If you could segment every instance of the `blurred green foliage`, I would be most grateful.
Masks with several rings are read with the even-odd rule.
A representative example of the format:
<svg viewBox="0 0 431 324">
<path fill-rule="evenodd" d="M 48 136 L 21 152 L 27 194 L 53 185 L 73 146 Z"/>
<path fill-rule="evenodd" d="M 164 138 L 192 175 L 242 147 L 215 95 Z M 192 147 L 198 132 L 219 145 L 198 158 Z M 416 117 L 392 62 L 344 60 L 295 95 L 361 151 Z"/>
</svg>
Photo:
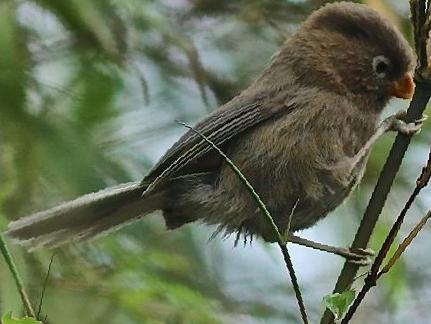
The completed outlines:
<svg viewBox="0 0 431 324">
<path fill-rule="evenodd" d="M 18 318 L 13 317 L 11 313 L 10 313 L 2 316 L 1 321 L 2 324 L 39 324 L 43 323 L 32 318 L 27 317 L 21 318 L 18 319 Z"/>
<path fill-rule="evenodd" d="M 106 186 L 140 178 L 183 130 L 173 121 L 177 119 L 192 123 L 239 92 L 264 68 L 273 52 L 307 15 L 327 1 L 311 0 L 259 0 L 245 1 L 173 0 L 49 1 L 2 0 L 0 8 L 0 225 L 28 213 Z M 52 323 L 264 323 L 293 322 L 299 318 L 289 283 L 283 275 L 275 282 L 264 272 L 260 278 L 250 278 L 262 253 L 247 257 L 243 268 L 236 270 L 236 280 L 226 272 L 232 272 L 230 253 L 223 242 L 206 243 L 210 232 L 202 227 L 190 226 L 175 232 L 166 232 L 160 219 L 150 217 L 113 235 L 91 242 L 64 248 L 57 252 L 53 271 L 48 284 L 43 311 Z M 34 302 L 38 300 L 51 251 L 41 251 L 29 254 L 18 247 L 12 248 Z M 353 223 L 358 221 L 391 143 L 391 137 L 386 137 L 374 150 L 364 182 L 349 203 L 348 208 Z M 391 197 L 386 215 L 391 219 L 406 195 L 420 165 L 429 132 L 426 128 L 418 139 Z M 402 264 L 387 282 L 385 291 L 393 300 L 386 309 L 400 307 L 407 285 L 414 287 L 411 273 Z M 0 313 L 22 311 L 18 296 L 5 265 L 0 260 Z M 329 278 L 323 292 L 313 288 L 313 283 L 302 282 L 312 318 L 318 318 L 323 308 L 317 302 L 330 290 L 337 274 L 337 267 Z M 409 25 L 406 10 L 394 0 L 395 6 L 388 5 L 404 27 Z M 342 242 L 350 242 L 353 231 L 343 235 L 341 216 L 334 215 Z M 373 247 L 377 248 L 385 234 L 388 219 L 377 230 Z M 301 263 L 296 269 L 300 273 L 308 267 Z M 424 274 L 420 279 L 425 282 L 428 277 Z"/>
</svg>

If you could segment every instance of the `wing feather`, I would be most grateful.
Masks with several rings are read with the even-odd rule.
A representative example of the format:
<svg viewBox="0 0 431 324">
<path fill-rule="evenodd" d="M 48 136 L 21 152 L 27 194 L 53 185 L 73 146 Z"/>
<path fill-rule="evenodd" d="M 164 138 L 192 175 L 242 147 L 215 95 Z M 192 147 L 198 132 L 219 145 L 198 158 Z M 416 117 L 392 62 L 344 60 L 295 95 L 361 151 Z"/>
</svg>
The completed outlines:
<svg viewBox="0 0 431 324">
<path fill-rule="evenodd" d="M 217 145 L 220 145 L 232 138 L 252 127 L 284 111 L 289 110 L 282 104 L 276 105 L 272 108 L 264 107 L 262 103 L 264 98 L 249 100 L 239 97 L 221 107 L 195 126 L 194 129 L 200 132 Z M 214 149 L 200 136 L 191 130 L 188 130 L 167 152 L 144 179 L 141 182 L 147 186 L 145 194 L 153 190 L 160 184 L 182 170 L 193 161 L 195 161 Z"/>
</svg>

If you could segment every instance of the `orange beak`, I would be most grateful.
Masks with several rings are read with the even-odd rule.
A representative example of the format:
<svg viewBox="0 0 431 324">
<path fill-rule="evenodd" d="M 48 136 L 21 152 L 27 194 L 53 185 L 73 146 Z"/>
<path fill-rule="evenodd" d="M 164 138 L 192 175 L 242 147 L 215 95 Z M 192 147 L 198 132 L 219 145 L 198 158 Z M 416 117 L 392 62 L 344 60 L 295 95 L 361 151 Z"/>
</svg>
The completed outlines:
<svg viewBox="0 0 431 324">
<path fill-rule="evenodd" d="M 395 82 L 391 91 L 391 95 L 395 97 L 406 99 L 411 99 L 413 96 L 415 88 L 415 84 L 411 73 L 406 73 L 401 79 Z"/>
</svg>

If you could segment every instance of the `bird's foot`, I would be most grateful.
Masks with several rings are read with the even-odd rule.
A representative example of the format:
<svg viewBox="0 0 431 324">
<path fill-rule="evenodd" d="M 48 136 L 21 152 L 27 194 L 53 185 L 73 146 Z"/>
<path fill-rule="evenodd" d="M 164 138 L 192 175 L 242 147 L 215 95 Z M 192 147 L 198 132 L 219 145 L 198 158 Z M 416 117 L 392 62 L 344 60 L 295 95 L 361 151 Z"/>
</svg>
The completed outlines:
<svg viewBox="0 0 431 324">
<path fill-rule="evenodd" d="M 363 266 L 368 266 L 371 262 L 370 256 L 374 256 L 374 251 L 370 250 L 371 249 L 351 248 L 337 247 L 316 242 L 306 239 L 302 238 L 291 233 L 288 233 L 288 241 L 297 244 L 311 248 L 330 253 L 338 255 L 344 257 L 348 262 Z"/>
<path fill-rule="evenodd" d="M 388 131 L 396 131 L 400 133 L 408 136 L 412 136 L 419 133 L 424 121 L 427 120 L 428 116 L 424 115 L 419 119 L 413 122 L 408 123 L 405 121 L 407 112 L 405 110 L 401 110 L 395 114 L 385 119 L 383 123 L 387 128 Z"/>
<path fill-rule="evenodd" d="M 352 263 L 361 266 L 367 266 L 371 264 L 371 257 L 375 255 L 375 252 L 371 249 L 353 248 L 349 248 L 345 250 L 347 250 L 349 254 L 345 256 L 345 257 L 349 263 Z"/>
</svg>

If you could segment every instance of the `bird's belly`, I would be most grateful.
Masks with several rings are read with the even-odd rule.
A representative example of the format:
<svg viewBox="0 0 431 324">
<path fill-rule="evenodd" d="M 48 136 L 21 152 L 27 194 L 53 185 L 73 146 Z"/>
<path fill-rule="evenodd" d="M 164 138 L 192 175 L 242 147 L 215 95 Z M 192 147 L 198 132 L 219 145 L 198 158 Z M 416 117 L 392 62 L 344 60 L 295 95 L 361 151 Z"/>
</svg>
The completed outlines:
<svg viewBox="0 0 431 324">
<path fill-rule="evenodd" d="M 246 168 L 247 165 L 242 165 L 243 172 L 267 207 L 280 231 L 284 232 L 289 225 L 291 232 L 310 227 L 341 204 L 361 177 L 363 165 L 355 175 L 347 172 L 331 172 L 315 168 L 311 164 L 290 162 L 280 163 L 280 159 L 270 159 L 263 160 L 265 167 Z M 219 180 L 218 187 L 218 199 L 223 202 L 223 218 L 218 221 L 225 224 L 232 232 L 239 228 L 245 233 L 258 234 L 268 241 L 275 241 L 273 231 L 259 209 L 257 204 L 241 181 L 227 169 Z"/>
<path fill-rule="evenodd" d="M 341 204 L 360 178 L 365 162 L 352 173 L 350 158 L 344 151 L 337 133 L 328 132 L 327 141 L 321 142 L 318 135 L 298 123 L 293 123 L 291 118 L 277 120 L 277 125 L 265 125 L 247 134 L 230 144 L 231 150 L 227 152 L 229 156 L 249 181 L 268 209 L 281 231 L 285 231 L 290 221 L 290 228 L 294 231 L 311 226 Z M 258 208 L 257 204 L 246 187 L 228 165 L 224 164 L 219 171 L 216 183 L 204 200 L 208 211 L 204 222 L 221 224 L 230 232 L 241 230 L 247 233 L 262 235 L 266 240 L 273 240 L 272 231 L 267 221 Z"/>
</svg>

